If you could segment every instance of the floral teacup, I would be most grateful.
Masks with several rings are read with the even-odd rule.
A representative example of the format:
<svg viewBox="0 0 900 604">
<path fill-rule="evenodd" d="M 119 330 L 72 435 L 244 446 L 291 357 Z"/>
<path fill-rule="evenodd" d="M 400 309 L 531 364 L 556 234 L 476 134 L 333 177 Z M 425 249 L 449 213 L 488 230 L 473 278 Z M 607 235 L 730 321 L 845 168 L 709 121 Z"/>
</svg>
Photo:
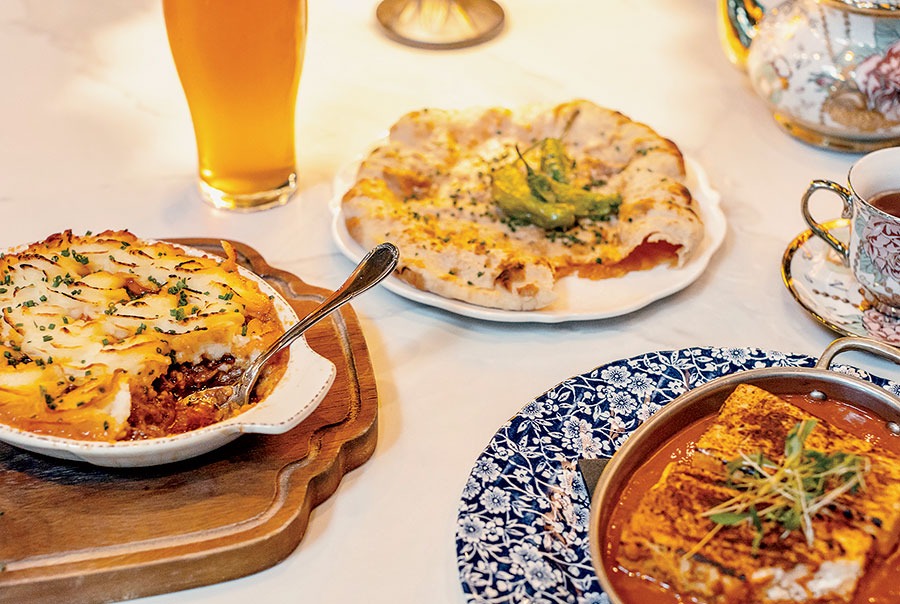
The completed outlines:
<svg viewBox="0 0 900 604">
<path fill-rule="evenodd" d="M 845 264 L 849 266 L 861 287 L 864 298 L 878 311 L 900 318 L 900 218 L 874 206 L 870 203 L 881 194 L 900 191 L 900 147 L 873 152 L 859 159 L 851 168 L 848 175 L 848 188 L 829 180 L 813 180 L 803 196 L 801 207 L 804 218 L 812 230 L 840 254 Z M 842 217 L 850 220 L 850 240 L 848 245 L 839 240 L 811 216 L 809 202 L 812 194 L 822 188 L 836 193 L 843 202 Z"/>
</svg>

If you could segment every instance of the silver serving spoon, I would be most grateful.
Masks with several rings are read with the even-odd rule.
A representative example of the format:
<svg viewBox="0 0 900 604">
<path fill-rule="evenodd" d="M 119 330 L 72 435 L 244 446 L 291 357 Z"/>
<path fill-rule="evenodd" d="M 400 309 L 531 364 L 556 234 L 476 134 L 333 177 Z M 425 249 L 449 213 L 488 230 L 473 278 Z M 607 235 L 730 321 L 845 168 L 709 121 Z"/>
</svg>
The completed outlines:
<svg viewBox="0 0 900 604">
<path fill-rule="evenodd" d="M 215 406 L 218 410 L 220 419 L 228 417 L 236 410 L 249 403 L 249 397 L 263 367 L 275 354 L 291 344 L 306 331 L 332 312 L 378 283 L 392 273 L 399 260 L 399 251 L 392 243 L 382 243 L 371 250 L 361 261 L 346 281 L 316 308 L 285 332 L 271 345 L 250 363 L 240 378 L 233 384 L 208 388 L 191 394 L 180 400 L 181 404 L 187 406 L 202 405 Z"/>
</svg>

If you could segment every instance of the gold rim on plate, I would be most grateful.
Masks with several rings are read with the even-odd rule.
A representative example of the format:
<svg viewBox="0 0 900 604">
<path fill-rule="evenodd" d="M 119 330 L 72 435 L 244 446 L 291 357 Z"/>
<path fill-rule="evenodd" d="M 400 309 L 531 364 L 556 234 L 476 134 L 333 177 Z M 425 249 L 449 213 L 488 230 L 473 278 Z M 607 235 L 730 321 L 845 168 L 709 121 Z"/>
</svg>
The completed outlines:
<svg viewBox="0 0 900 604">
<path fill-rule="evenodd" d="M 789 292 L 805 311 L 824 326 L 842 335 L 854 337 L 869 337 L 895 346 L 900 345 L 900 320 L 880 313 L 869 304 L 862 295 L 861 288 L 849 268 L 830 261 L 827 268 L 833 268 L 833 274 L 828 275 L 830 281 L 821 283 L 822 290 L 812 289 L 813 293 L 843 306 L 830 314 L 824 311 L 830 310 L 824 305 L 816 304 L 809 293 L 804 291 L 799 278 L 792 270 L 792 265 L 798 252 L 810 254 L 811 262 L 815 262 L 815 256 L 823 252 L 822 260 L 833 251 L 822 241 L 822 252 L 804 247 L 811 239 L 815 241 L 816 235 L 810 230 L 806 230 L 793 239 L 785 250 L 782 259 L 782 279 Z M 843 230 L 845 234 L 849 232 L 850 222 L 846 219 L 841 218 L 822 223 L 825 229 L 833 232 Z M 806 276 L 811 285 L 815 286 L 815 276 L 811 270 Z M 843 317 L 834 316 L 844 310 Z M 842 318 L 849 319 L 845 321 L 836 320 Z"/>
</svg>

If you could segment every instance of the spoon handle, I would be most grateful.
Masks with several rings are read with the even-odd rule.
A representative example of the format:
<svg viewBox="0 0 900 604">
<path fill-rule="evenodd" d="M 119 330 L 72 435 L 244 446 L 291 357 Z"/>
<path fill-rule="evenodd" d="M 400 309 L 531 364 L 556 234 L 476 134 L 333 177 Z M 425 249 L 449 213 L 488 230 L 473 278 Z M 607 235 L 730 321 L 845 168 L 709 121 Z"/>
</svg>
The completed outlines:
<svg viewBox="0 0 900 604">
<path fill-rule="evenodd" d="M 399 251 L 392 243 L 382 243 L 372 249 L 361 261 L 346 281 L 311 312 L 281 335 L 272 345 L 258 356 L 249 366 L 244 375 L 245 387 L 252 388 L 261 369 L 272 356 L 292 343 L 312 326 L 353 298 L 371 288 L 392 273 L 399 260 Z"/>
</svg>

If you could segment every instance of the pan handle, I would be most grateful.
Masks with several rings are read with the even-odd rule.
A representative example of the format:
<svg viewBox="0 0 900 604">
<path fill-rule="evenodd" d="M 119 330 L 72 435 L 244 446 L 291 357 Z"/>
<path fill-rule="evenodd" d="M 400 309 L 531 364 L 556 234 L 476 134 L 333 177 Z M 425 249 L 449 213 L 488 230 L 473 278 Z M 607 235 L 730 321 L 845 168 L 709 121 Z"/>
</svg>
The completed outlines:
<svg viewBox="0 0 900 604">
<path fill-rule="evenodd" d="M 886 359 L 900 365 L 900 349 L 888 344 L 866 338 L 852 337 L 848 337 L 835 340 L 827 347 L 820 357 L 815 368 L 824 369 L 829 369 L 832 361 L 834 357 L 843 352 L 853 350 L 867 352 Z"/>
</svg>

